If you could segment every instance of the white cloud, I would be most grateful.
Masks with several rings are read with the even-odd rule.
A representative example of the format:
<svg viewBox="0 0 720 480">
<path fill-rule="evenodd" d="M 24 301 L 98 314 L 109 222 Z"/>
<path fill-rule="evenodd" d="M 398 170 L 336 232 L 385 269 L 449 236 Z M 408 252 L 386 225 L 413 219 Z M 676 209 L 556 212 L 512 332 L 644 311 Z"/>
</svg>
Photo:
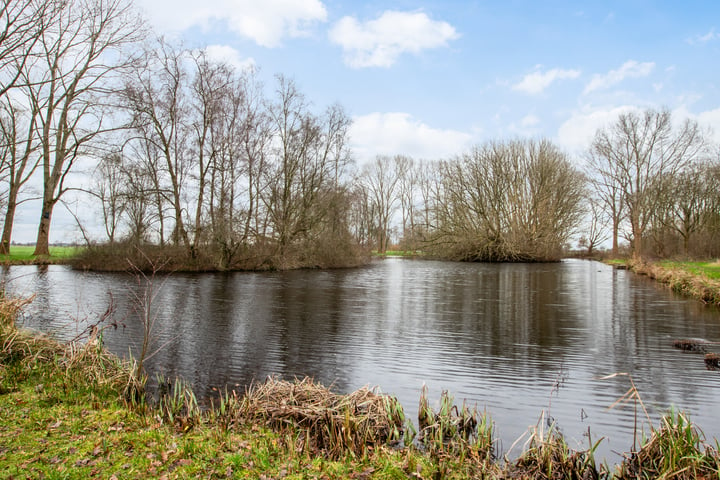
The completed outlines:
<svg viewBox="0 0 720 480">
<path fill-rule="evenodd" d="M 645 62 L 641 63 L 634 60 L 629 60 L 622 65 L 619 69 L 611 71 L 603 75 L 599 74 L 594 76 L 585 88 L 584 93 L 589 93 L 596 90 L 605 89 L 609 88 L 621 82 L 627 78 L 636 78 L 648 76 L 655 67 L 655 62 Z"/>
<path fill-rule="evenodd" d="M 540 123 L 540 119 L 535 115 L 531 114 L 529 114 L 522 118 L 520 123 L 521 127 L 527 128 L 536 126 Z"/>
<path fill-rule="evenodd" d="M 580 76 L 581 72 L 578 70 L 565 70 L 556 68 L 546 72 L 536 71 L 527 75 L 518 83 L 513 85 L 512 89 L 530 94 L 539 94 L 557 80 L 566 79 L 574 79 Z"/>
<path fill-rule="evenodd" d="M 471 134 L 455 130 L 433 128 L 414 118 L 408 113 L 393 112 L 389 113 L 374 113 L 354 118 L 350 131 L 351 143 L 360 163 L 373 158 L 377 155 L 390 155 L 403 154 L 418 158 L 431 159 L 446 158 L 461 152 L 471 145 L 473 138 Z"/>
<path fill-rule="evenodd" d="M 244 70 L 255 67 L 256 64 L 254 58 L 243 58 L 238 50 L 228 45 L 210 45 L 204 48 L 209 59 L 220 62 L 224 62 L 240 70 Z"/>
<path fill-rule="evenodd" d="M 703 35 L 697 35 L 694 37 L 687 39 L 687 43 L 692 45 L 701 44 L 709 43 L 708 42 L 720 39 L 720 33 L 717 33 L 713 27 L 709 32 Z"/>
<path fill-rule="evenodd" d="M 576 153 L 582 152 L 588 149 L 597 130 L 610 125 L 618 118 L 620 114 L 635 111 L 640 111 L 639 107 L 631 105 L 622 105 L 624 106 L 601 108 L 584 107 L 579 111 L 574 112 L 559 128 L 557 140 L 560 146 L 571 152 Z"/>
<path fill-rule="evenodd" d="M 709 129 L 710 140 L 720 145 L 720 107 L 716 108 L 716 109 L 703 111 L 699 113 L 693 113 L 687 108 L 688 103 L 683 103 L 672 111 L 673 119 L 678 125 L 686 119 L 689 119 L 697 121 L 701 128 Z"/>
<path fill-rule="evenodd" d="M 717 109 L 702 112 L 697 115 L 697 120 L 701 127 L 705 127 L 710 129 L 710 133 L 713 140 L 718 144 L 720 144 L 720 108 L 715 108 Z"/>
<path fill-rule="evenodd" d="M 343 47 L 345 63 L 353 68 L 376 67 L 389 67 L 395 63 L 400 55 L 407 52 L 416 54 L 425 49 L 435 48 L 447 46 L 448 42 L 459 37 L 454 27 L 445 22 L 432 20 L 423 12 L 414 12 L 385 11 L 379 18 L 362 23 L 355 18 L 347 16 L 339 20 L 329 32 L 330 41 Z"/>
<path fill-rule="evenodd" d="M 317 0 L 246 0 L 137 0 L 138 5 L 146 12 L 152 24 L 162 32 L 181 32 L 193 26 L 208 28 L 215 22 L 225 23 L 230 31 L 251 39 L 261 46 L 270 47 L 278 47 L 285 36 L 296 37 L 306 35 L 310 26 L 317 22 L 326 22 L 327 12 L 322 2 Z"/>
</svg>

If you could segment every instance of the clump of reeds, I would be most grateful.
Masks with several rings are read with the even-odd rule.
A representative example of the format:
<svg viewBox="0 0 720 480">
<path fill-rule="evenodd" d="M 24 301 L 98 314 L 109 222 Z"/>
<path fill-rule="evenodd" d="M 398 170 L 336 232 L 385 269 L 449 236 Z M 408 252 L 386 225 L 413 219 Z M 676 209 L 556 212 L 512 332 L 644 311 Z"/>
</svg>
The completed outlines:
<svg viewBox="0 0 720 480">
<path fill-rule="evenodd" d="M 720 474 L 720 458 L 716 449 L 705 445 L 702 433 L 692 424 L 684 414 L 671 412 L 661 419 L 661 425 L 659 429 L 653 429 L 650 438 L 643 443 L 639 451 L 626 455 L 625 459 L 620 466 L 615 478 L 622 479 L 649 478 L 661 478 L 682 480 L 687 479 L 718 478 Z"/>
<path fill-rule="evenodd" d="M 298 448 L 314 452 L 323 453 L 332 458 L 338 458 L 347 454 L 362 455 L 370 448 L 401 441 L 405 430 L 404 415 L 397 399 L 365 387 L 346 395 L 336 394 L 309 378 L 290 382 L 271 377 L 263 383 L 252 384 L 241 401 L 241 415 L 247 419 L 263 420 L 272 428 L 282 431 L 291 431 L 297 435 Z"/>
<path fill-rule="evenodd" d="M 454 404 L 454 398 L 446 391 L 442 391 L 438 411 L 434 412 L 430 406 L 427 397 L 427 388 L 424 387 L 421 394 L 418 413 L 418 441 L 431 453 L 460 453 L 464 454 L 471 453 L 481 461 L 493 460 L 495 457 L 493 431 L 493 424 L 487 414 L 479 414 L 476 408 L 469 408 L 465 403 L 460 407 Z"/>
<path fill-rule="evenodd" d="M 160 375 L 158 378 L 158 400 L 157 405 L 158 415 L 162 421 L 172 424 L 180 431 L 186 431 L 190 429 L 201 420 L 202 414 L 195 395 L 190 385 L 181 379 L 177 379 L 173 382 L 166 380 Z"/>
<path fill-rule="evenodd" d="M 30 303 L 32 299 L 11 299 L 0 293 L 0 363 L 2 374 L 2 383 L 10 386 L 25 379 L 31 372 L 42 366 L 58 371 L 65 389 L 72 389 L 78 386 L 108 387 L 119 392 L 133 385 L 137 388 L 137 378 L 131 365 L 108 352 L 102 345 L 102 336 L 97 328 L 93 330 L 86 342 L 75 341 L 65 344 L 56 341 L 45 335 L 20 329 L 15 324 L 15 319 L 24 306 Z"/>
<path fill-rule="evenodd" d="M 594 453 L 600 443 L 591 444 L 587 450 L 577 451 L 571 448 L 553 421 L 547 422 L 544 413 L 540 418 L 537 425 L 531 430 L 522 455 L 514 462 L 507 466 L 507 478 L 558 479 L 570 479 L 583 480 L 598 479 L 603 473 L 597 469 Z"/>
<path fill-rule="evenodd" d="M 705 365 L 708 370 L 720 370 L 720 356 L 716 353 L 707 353 L 704 357 L 704 361 Z"/>
<path fill-rule="evenodd" d="M 699 339 L 678 339 L 673 341 L 673 347 L 684 351 L 693 352 L 703 353 L 707 352 L 709 347 L 713 345 L 718 345 L 718 344 Z"/>
</svg>

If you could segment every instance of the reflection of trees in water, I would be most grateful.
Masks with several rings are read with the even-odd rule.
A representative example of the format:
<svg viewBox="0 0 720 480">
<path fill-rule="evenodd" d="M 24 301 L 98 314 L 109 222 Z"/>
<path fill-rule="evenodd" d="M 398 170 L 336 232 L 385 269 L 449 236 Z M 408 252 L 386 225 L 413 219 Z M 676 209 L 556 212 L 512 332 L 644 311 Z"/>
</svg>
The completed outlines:
<svg viewBox="0 0 720 480">
<path fill-rule="evenodd" d="M 525 422 L 516 418 L 528 409 L 532 417 L 547 405 L 553 383 L 563 367 L 575 382 L 553 400 L 558 409 L 586 408 L 589 401 L 601 411 L 628 390 L 628 382 L 623 378 L 601 381 L 593 379 L 616 372 L 631 372 L 646 402 L 666 406 L 672 401 L 690 405 L 711 404 L 717 376 L 704 370 L 701 356 L 683 354 L 670 348 L 673 337 L 699 337 L 720 341 L 720 324 L 716 311 L 697 309 L 697 303 L 683 301 L 642 278 L 595 263 L 575 261 L 552 264 L 501 265 L 465 264 L 391 259 L 359 270 L 216 274 L 170 276 L 157 299 L 158 319 L 155 347 L 164 345 L 149 366 L 171 377 L 180 375 L 193 384 L 200 397 L 210 393 L 209 387 L 249 383 L 270 374 L 310 376 L 343 392 L 369 383 L 402 396 L 410 412 L 417 402 L 417 392 L 424 381 L 432 388 L 448 388 L 459 399 L 470 398 L 496 405 L 497 411 L 490 411 L 499 422 Z M 119 318 L 127 328 L 106 331 L 105 343 L 115 354 L 126 355 L 129 347 L 140 344 L 141 325 L 127 294 L 134 281 L 129 275 L 89 275 L 51 266 L 45 274 L 30 266 L 3 274 L 23 277 L 14 283 L 21 293 L 39 292 L 27 326 L 44 329 L 56 328 L 80 302 L 92 304 L 83 311 L 103 313 L 111 290 Z M 502 403 L 522 395 L 511 406 Z"/>
<path fill-rule="evenodd" d="M 699 396 L 707 396 L 707 389 L 697 387 L 708 380 L 701 356 L 684 354 L 671 348 L 673 339 L 690 337 L 719 338 L 720 324 L 709 319 L 710 311 L 697 309 L 697 302 L 682 299 L 653 281 L 623 270 L 618 270 L 599 264 L 592 264 L 587 268 L 574 270 L 581 276 L 574 287 L 581 294 L 573 297 L 587 333 L 583 343 L 592 350 L 594 361 L 588 364 L 595 379 L 614 373 L 624 372 L 631 373 L 644 401 L 663 410 L 677 403 L 696 404 Z M 620 398 L 630 386 L 625 377 L 616 378 L 590 383 L 595 391 L 610 398 Z M 682 378 L 678 377 L 678 364 L 684 365 Z"/>
<path fill-rule="evenodd" d="M 417 294 L 418 282 L 413 282 L 409 288 L 403 291 L 402 296 L 409 305 L 413 305 L 424 318 L 415 328 L 429 332 L 440 338 L 450 353 L 459 352 L 458 358 L 466 362 L 468 368 L 491 369 L 501 366 L 503 370 L 515 369 L 524 374 L 529 371 L 556 372 L 562 360 L 562 352 L 570 346 L 570 340 L 563 330 L 574 326 L 576 318 L 570 305 L 562 305 L 563 299 L 559 296 L 562 290 L 563 274 L 562 269 L 535 264 L 489 265 L 470 265 L 460 264 L 455 268 L 442 268 L 419 287 L 426 290 L 421 296 Z"/>
</svg>

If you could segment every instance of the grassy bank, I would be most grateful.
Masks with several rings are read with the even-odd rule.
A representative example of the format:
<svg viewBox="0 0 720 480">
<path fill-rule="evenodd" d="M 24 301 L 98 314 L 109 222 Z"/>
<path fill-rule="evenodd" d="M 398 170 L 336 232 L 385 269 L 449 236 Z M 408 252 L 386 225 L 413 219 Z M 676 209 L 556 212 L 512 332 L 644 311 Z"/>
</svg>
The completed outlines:
<svg viewBox="0 0 720 480">
<path fill-rule="evenodd" d="M 676 292 L 699 300 L 704 303 L 720 307 L 720 261 L 706 262 L 689 262 L 667 261 L 652 262 L 632 260 L 622 261 L 616 260 L 610 264 L 625 266 L 637 274 L 644 275 L 663 283 Z"/>
<path fill-rule="evenodd" d="M 84 250 L 83 247 L 67 246 L 52 246 L 49 248 L 50 256 L 38 258 L 33 255 L 35 248 L 33 245 L 11 245 L 9 255 L 0 255 L 0 263 L 5 264 L 29 264 L 40 263 L 44 264 L 51 263 L 65 263 L 79 254 Z"/>
<path fill-rule="evenodd" d="M 179 382 L 167 383 L 154 398 L 144 394 L 142 378 L 135 365 L 108 354 L 93 331 L 82 344 L 62 345 L 48 338 L 15 329 L 13 318 L 24 302 L 0 297 L 0 471 L 5 478 L 207 478 L 366 479 L 557 478 L 580 479 L 603 478 L 719 478 L 720 458 L 716 450 L 706 445 L 697 429 L 681 414 L 670 414 L 637 451 L 627 454 L 624 462 L 618 466 L 597 465 L 592 450 L 574 451 L 556 429 L 546 427 L 543 417 L 532 431 L 519 458 L 510 461 L 496 456 L 493 423 L 488 416 L 462 405 L 456 405 L 448 393 L 441 396 L 439 409 L 433 409 L 425 395 L 421 396 L 417 428 L 410 425 L 396 399 L 365 388 L 347 395 L 336 394 L 308 379 L 286 382 L 275 379 L 254 386 L 244 395 L 223 393 L 207 408 L 201 409 L 191 390 Z"/>
</svg>

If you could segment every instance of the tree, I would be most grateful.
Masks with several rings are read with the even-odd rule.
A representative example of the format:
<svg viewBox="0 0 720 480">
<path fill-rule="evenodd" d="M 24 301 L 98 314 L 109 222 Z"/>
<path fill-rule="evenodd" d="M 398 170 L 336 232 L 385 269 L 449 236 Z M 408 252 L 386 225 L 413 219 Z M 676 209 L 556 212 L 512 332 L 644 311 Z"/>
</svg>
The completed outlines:
<svg viewBox="0 0 720 480">
<path fill-rule="evenodd" d="M 144 169 L 150 174 L 160 227 L 159 231 L 160 243 L 164 244 L 165 203 L 169 204 L 174 216 L 174 225 L 171 237 L 174 244 L 182 244 L 188 252 L 192 249 L 184 217 L 185 208 L 184 199 L 186 179 L 190 172 L 192 160 L 191 156 L 190 131 L 187 121 L 190 114 L 188 102 L 188 73 L 184 64 L 185 52 L 159 39 L 155 48 L 145 52 L 144 64 L 128 75 L 123 92 L 125 105 L 132 118 L 130 127 L 135 134 L 133 141 L 135 154 L 140 158 Z"/>
<path fill-rule="evenodd" d="M 388 156 L 377 155 L 373 162 L 365 165 L 360 173 L 360 182 L 367 191 L 369 203 L 369 209 L 372 225 L 372 229 L 375 235 L 375 245 L 378 252 L 382 254 L 386 252 L 389 245 L 391 219 L 397 208 L 398 198 L 398 186 L 400 179 L 395 166 L 397 161 Z"/>
<path fill-rule="evenodd" d="M 267 193 L 264 198 L 275 239 L 277 260 L 283 265 L 288 261 L 296 261 L 291 251 L 300 244 L 318 240 L 317 234 L 324 231 L 332 203 L 327 199 L 337 193 L 339 181 L 349 159 L 346 138 L 350 121 L 343 109 L 336 105 L 329 107 L 323 115 L 317 116 L 310 112 L 304 96 L 299 91 L 294 82 L 278 76 L 277 100 L 269 109 L 275 136 L 274 168 L 268 170 L 269 177 Z"/>
<path fill-rule="evenodd" d="M 644 236 L 651 220 L 664 200 L 669 187 L 667 180 L 704 155 L 706 144 L 701 130 L 696 121 L 686 120 L 679 128 L 674 128 L 669 110 L 658 111 L 649 109 L 640 114 L 633 112 L 621 114 L 615 123 L 609 127 L 598 130 L 591 146 L 591 158 L 595 159 L 592 168 L 600 178 L 599 182 L 615 189 L 621 203 L 626 210 L 625 214 L 630 226 L 633 251 L 633 257 L 642 257 L 644 253 Z"/>
<path fill-rule="evenodd" d="M 33 132 L 33 127 L 37 114 L 35 110 L 28 112 L 16 105 L 14 100 L 8 97 L 0 107 L 0 171 L 6 175 L 8 189 L 6 194 L 5 211 L 2 237 L 0 241 L 0 254 L 9 254 L 16 208 L 21 203 L 19 196 L 22 188 L 33 175 L 39 164 L 39 156 L 37 156 L 37 140 Z"/>
<path fill-rule="evenodd" d="M 41 37 L 45 27 L 53 22 L 53 14 L 59 10 L 55 2 L 48 2 L 41 0 L 0 0 L 0 98 L 6 95 L 10 89 L 15 86 L 32 54 L 35 45 Z"/>
<path fill-rule="evenodd" d="M 582 217 L 581 201 L 585 196 L 583 176 L 571 165 L 566 155 L 548 141 L 495 142 L 476 147 L 469 152 L 453 160 L 442 163 L 440 167 L 442 186 L 439 190 L 437 227 L 432 235 L 429 249 L 440 256 L 467 261 L 546 261 L 557 260 L 571 235 L 575 232 Z"/>
<path fill-rule="evenodd" d="M 100 203 L 103 223 L 108 240 L 110 244 L 115 243 L 126 206 L 126 196 L 128 185 L 127 179 L 123 171 L 123 159 L 121 153 L 112 153 L 101 159 L 94 172 L 95 183 L 94 187 L 89 193 L 98 199 Z"/>
<path fill-rule="evenodd" d="M 35 131 L 38 138 L 43 176 L 43 199 L 34 255 L 49 255 L 49 237 L 53 208 L 71 187 L 65 182 L 77 161 L 90 153 L 92 144 L 103 133 L 112 128 L 108 121 L 108 99 L 111 93 L 110 83 L 112 75 L 130 64 L 128 58 L 123 55 L 123 48 L 137 40 L 142 30 L 137 27 L 142 24 L 131 10 L 131 4 L 124 0 L 69 0 L 58 5 L 60 9 L 54 21 L 43 29 L 36 43 L 37 54 L 28 61 L 20 76 L 21 87 L 32 110 L 37 112 Z"/>
</svg>

